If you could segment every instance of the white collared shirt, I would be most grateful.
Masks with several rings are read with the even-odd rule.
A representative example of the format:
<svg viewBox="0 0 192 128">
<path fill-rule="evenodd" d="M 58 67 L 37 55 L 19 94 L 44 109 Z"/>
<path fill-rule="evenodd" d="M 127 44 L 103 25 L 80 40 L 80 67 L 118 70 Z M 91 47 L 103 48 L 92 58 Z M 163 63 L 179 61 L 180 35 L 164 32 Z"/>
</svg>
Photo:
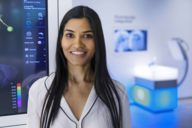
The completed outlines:
<svg viewBox="0 0 192 128">
<path fill-rule="evenodd" d="M 112 128 L 112 124 L 109 110 L 106 106 L 97 95 L 95 91 L 95 88 L 93 87 L 89 95 L 80 118 L 78 121 L 76 117 L 75 117 L 70 108 L 64 97 L 61 98 L 60 107 L 58 114 L 58 115 L 55 120 L 51 126 L 51 128 Z M 38 80 L 34 83 L 30 89 L 29 93 L 28 104 L 28 128 L 40 128 L 40 119 L 42 107 L 44 102 L 44 98 L 47 92 L 47 90 L 50 86 L 54 77 L 54 75 L 50 75 L 52 76 L 42 78 Z M 116 85 L 120 83 L 115 82 L 115 85 L 118 86 L 117 89 L 118 93 L 119 93 L 122 105 L 122 111 L 123 117 L 122 116 L 123 126 L 122 128 L 129 128 L 131 127 L 130 122 L 130 112 L 127 95 L 126 94 L 124 90 L 118 85 Z"/>
</svg>

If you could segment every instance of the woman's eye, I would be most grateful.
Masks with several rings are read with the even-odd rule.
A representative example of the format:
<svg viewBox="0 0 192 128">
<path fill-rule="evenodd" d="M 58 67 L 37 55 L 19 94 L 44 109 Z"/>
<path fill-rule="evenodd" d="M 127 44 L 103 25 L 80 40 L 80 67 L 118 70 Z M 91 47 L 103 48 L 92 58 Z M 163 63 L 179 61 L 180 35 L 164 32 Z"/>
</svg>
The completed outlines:
<svg viewBox="0 0 192 128">
<path fill-rule="evenodd" d="M 65 37 L 70 38 L 74 38 L 74 35 L 71 33 L 67 33 L 66 32 Z"/>
<path fill-rule="evenodd" d="M 84 33 L 83 38 L 88 39 L 92 39 L 93 38 L 93 34 L 85 34 Z"/>
</svg>

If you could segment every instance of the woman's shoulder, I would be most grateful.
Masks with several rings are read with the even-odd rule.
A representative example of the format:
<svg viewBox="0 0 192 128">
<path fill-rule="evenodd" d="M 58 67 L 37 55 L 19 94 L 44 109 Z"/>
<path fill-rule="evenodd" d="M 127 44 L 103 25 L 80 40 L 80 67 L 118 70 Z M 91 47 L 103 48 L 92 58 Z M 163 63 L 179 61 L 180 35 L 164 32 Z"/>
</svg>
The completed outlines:
<svg viewBox="0 0 192 128">
<path fill-rule="evenodd" d="M 124 96 L 128 95 L 127 94 L 127 92 L 125 86 L 123 84 L 116 80 L 113 80 L 114 86 L 115 84 L 116 89 L 119 94 L 119 95 Z"/>
<path fill-rule="evenodd" d="M 49 90 L 48 89 L 50 86 L 54 77 L 54 73 L 50 74 L 49 76 L 45 76 L 40 78 L 34 82 L 31 86 L 29 90 L 29 95 L 37 96 L 38 98 L 38 95 L 45 93 Z"/>
</svg>

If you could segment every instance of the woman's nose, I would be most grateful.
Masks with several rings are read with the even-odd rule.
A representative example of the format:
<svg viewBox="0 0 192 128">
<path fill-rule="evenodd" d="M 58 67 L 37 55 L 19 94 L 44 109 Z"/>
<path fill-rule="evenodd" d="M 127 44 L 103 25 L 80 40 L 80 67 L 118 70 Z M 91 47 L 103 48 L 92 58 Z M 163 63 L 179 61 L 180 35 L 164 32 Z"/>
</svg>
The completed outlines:
<svg viewBox="0 0 192 128">
<path fill-rule="evenodd" d="M 83 43 L 81 39 L 81 37 L 77 37 L 74 42 L 74 46 L 78 48 L 79 47 L 83 47 Z"/>
</svg>

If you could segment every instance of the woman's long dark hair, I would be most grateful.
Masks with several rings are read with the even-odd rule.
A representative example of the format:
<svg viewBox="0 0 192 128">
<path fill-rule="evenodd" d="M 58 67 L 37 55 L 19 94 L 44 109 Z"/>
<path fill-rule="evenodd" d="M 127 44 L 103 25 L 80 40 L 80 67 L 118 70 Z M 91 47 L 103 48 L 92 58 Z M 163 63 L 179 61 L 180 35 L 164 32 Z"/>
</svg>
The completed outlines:
<svg viewBox="0 0 192 128">
<path fill-rule="evenodd" d="M 95 46 L 95 54 L 92 60 L 91 61 L 91 68 L 95 76 L 94 85 L 94 87 L 98 96 L 104 103 L 107 107 L 109 109 L 113 126 L 113 128 L 121 128 L 121 120 L 122 116 L 120 99 L 119 95 L 111 78 L 110 77 L 107 67 L 106 60 L 106 55 L 105 44 L 102 27 L 99 17 L 95 11 L 88 7 L 82 6 L 77 6 L 68 11 L 64 17 L 61 23 L 58 36 L 56 54 L 56 69 L 55 76 L 47 94 L 44 103 L 41 115 L 40 127 L 43 128 L 49 128 L 51 123 L 55 120 L 56 116 L 57 116 L 60 105 L 60 102 L 64 92 L 68 84 L 68 80 L 69 76 L 68 72 L 67 61 L 63 53 L 63 51 L 61 45 L 61 40 L 63 36 L 63 31 L 66 24 L 70 19 L 79 18 L 87 18 L 90 24 L 92 30 L 94 34 Z"/>
</svg>

